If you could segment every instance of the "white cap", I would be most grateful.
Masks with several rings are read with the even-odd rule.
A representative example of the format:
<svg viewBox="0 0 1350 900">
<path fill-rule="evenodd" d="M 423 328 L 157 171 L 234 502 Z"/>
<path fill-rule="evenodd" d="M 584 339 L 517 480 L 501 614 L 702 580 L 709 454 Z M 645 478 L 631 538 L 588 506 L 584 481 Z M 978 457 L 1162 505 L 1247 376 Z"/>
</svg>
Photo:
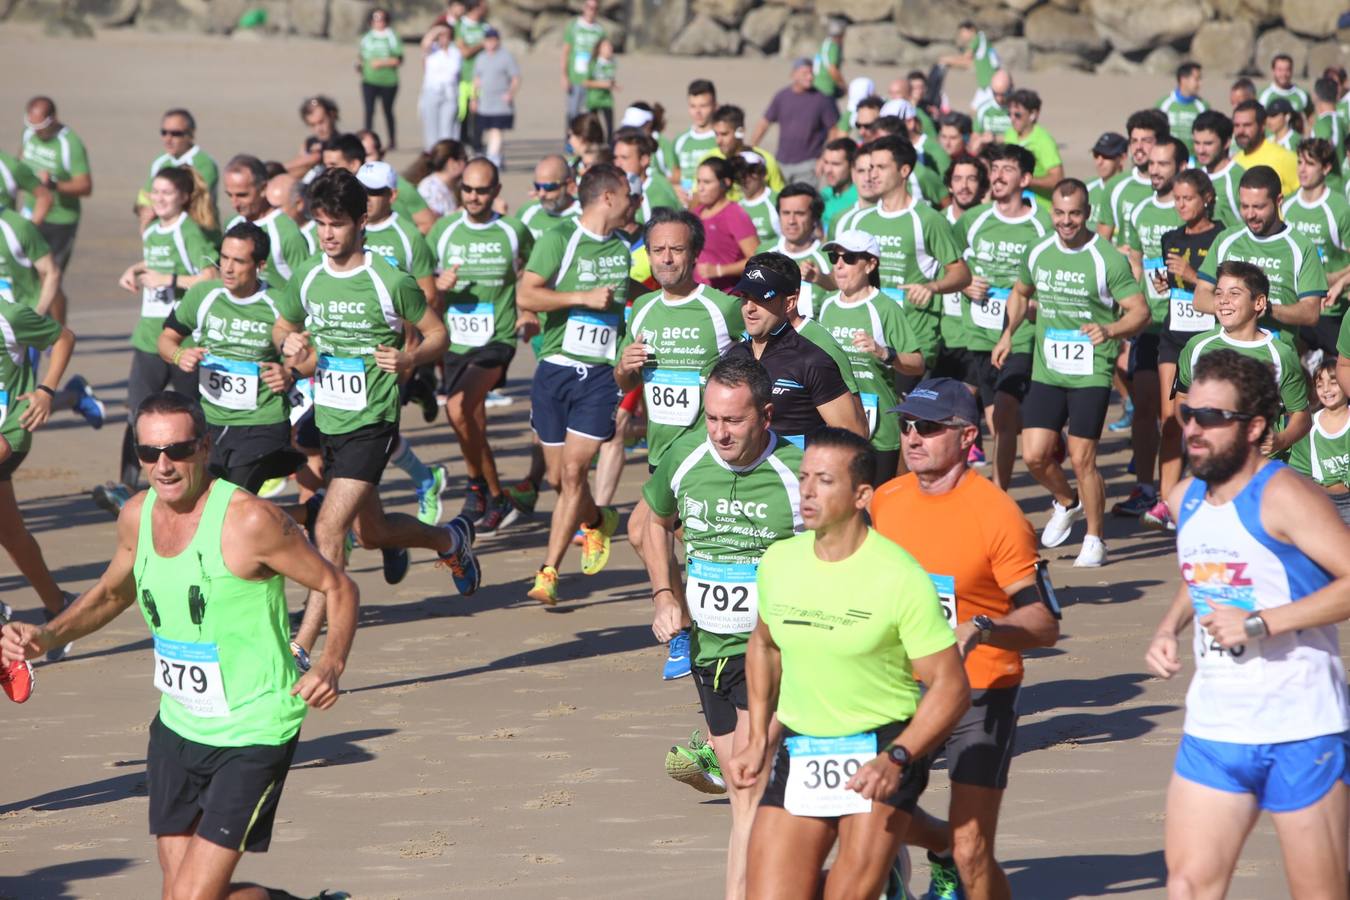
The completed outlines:
<svg viewBox="0 0 1350 900">
<path fill-rule="evenodd" d="M 851 229 L 840 233 L 821 248 L 823 252 L 829 252 L 833 247 L 846 252 L 865 253 L 880 259 L 880 248 L 877 239 L 870 233 L 855 229 Z"/>
<path fill-rule="evenodd" d="M 916 117 L 916 112 L 914 107 L 909 101 L 902 99 L 891 99 L 884 103 L 879 113 L 880 117 L 895 116 L 903 120 L 911 119 Z"/>
<path fill-rule="evenodd" d="M 875 84 L 872 79 L 864 76 L 859 76 L 851 80 L 848 89 L 848 100 L 847 104 L 850 111 L 855 111 L 862 100 L 876 92 Z"/>
<path fill-rule="evenodd" d="M 752 165 L 767 166 L 765 159 L 758 153 L 746 149 L 738 154 L 741 159 L 747 163 Z"/>
<path fill-rule="evenodd" d="M 397 183 L 397 176 L 395 171 L 388 163 L 381 161 L 371 161 L 363 164 L 357 173 L 357 178 L 368 191 L 395 190 Z"/>
<path fill-rule="evenodd" d="M 620 123 L 620 127 L 631 127 L 640 128 L 645 126 L 654 120 L 654 116 L 653 112 L 639 108 L 630 106 L 623 113 Z"/>
</svg>

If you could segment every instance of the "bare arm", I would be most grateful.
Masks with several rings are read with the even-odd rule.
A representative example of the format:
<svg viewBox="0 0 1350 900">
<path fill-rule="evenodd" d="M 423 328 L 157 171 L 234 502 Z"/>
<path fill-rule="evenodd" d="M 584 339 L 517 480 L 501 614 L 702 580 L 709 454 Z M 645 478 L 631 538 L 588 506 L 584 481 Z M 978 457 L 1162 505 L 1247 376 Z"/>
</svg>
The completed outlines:
<svg viewBox="0 0 1350 900">
<path fill-rule="evenodd" d="M 828 402 L 817 406 L 817 410 L 826 425 L 847 429 L 865 438 L 869 433 L 866 418 L 859 399 L 855 394 L 845 393 Z"/>
<path fill-rule="evenodd" d="M 1021 651 L 1052 646 L 1057 642 L 1060 631 L 1058 622 L 1047 606 L 1038 600 L 1016 607 L 1005 616 L 993 620 L 995 626 L 984 643 L 1002 649 Z M 972 641 L 978 630 L 971 621 L 960 623 L 956 629 L 957 645 L 964 657 L 968 652 Z M 1022 591 L 1035 591 L 1035 576 L 1030 576 L 1002 589 L 1009 598 L 1014 598 Z"/>
<path fill-rule="evenodd" d="M 1285 427 L 1277 432 L 1273 432 L 1268 439 L 1268 445 L 1261 448 L 1267 456 L 1273 457 L 1279 455 L 1299 441 L 1311 431 L 1312 423 L 1311 413 L 1306 408 L 1289 414 Z"/>
<path fill-rule="evenodd" d="M 33 205 L 31 222 L 35 225 L 41 225 L 45 220 L 54 202 L 53 192 L 46 184 L 39 182 L 32 191 Z"/>
<path fill-rule="evenodd" d="M 652 600 L 654 609 L 653 632 L 658 641 L 666 643 L 679 631 L 682 622 L 684 589 L 682 581 L 673 569 L 670 554 L 665 552 L 670 536 L 675 530 L 675 516 L 659 517 L 653 513 L 648 516 L 644 540 L 645 546 L 653 549 L 643 555 L 652 588 Z"/>
<path fill-rule="evenodd" d="M 782 674 L 781 651 L 773 641 L 767 626 L 761 619 L 748 639 L 745 665 L 749 711 L 749 734 L 746 742 L 729 762 L 726 773 L 734 785 L 744 788 L 753 785 L 761 775 L 771 722 L 777 707 Z"/>
<path fill-rule="evenodd" d="M 1004 331 L 991 352 L 991 360 L 995 366 L 1001 368 L 1011 351 L 1013 336 L 1015 332 L 1025 319 L 1030 301 L 1035 292 L 1035 287 L 1018 281 L 1014 285 L 1007 300 L 1005 308 L 1007 319 Z"/>
<path fill-rule="evenodd" d="M 1331 583 L 1293 603 L 1260 613 L 1272 634 L 1281 634 L 1296 630 L 1341 622 L 1350 617 L 1350 532 L 1323 491 L 1311 481 L 1291 471 L 1276 473 L 1268 484 L 1262 503 L 1261 518 L 1272 538 L 1291 544 L 1334 577 Z"/>
<path fill-rule="evenodd" d="M 435 224 L 438 218 L 437 214 L 428 207 L 413 214 L 412 218 L 419 231 L 425 236 Z"/>
<path fill-rule="evenodd" d="M 1050 191 L 1064 178 L 1064 169 L 1062 165 L 1057 165 L 1049 170 L 1045 175 L 1038 177 L 1033 176 L 1030 181 L 1029 187 Z"/>
<path fill-rule="evenodd" d="M 764 136 L 767 132 L 771 125 L 768 119 L 762 117 L 757 124 L 755 128 L 752 136 L 748 143 L 749 145 L 754 146 L 760 145 Z"/>
<path fill-rule="evenodd" d="M 61 270 L 55 264 L 52 255 L 48 254 L 37 260 L 34 265 L 41 280 L 41 286 L 38 301 L 34 311 L 45 316 L 60 291 L 62 276 Z"/>
<path fill-rule="evenodd" d="M 954 645 L 945 650 L 912 660 L 914 675 L 925 684 L 926 690 L 910 722 L 899 739 L 893 743 L 904 745 L 916 757 L 927 755 L 943 741 L 970 705 L 970 689 L 961 657 Z"/>
<path fill-rule="evenodd" d="M 521 309 L 533 312 L 549 312 L 576 307 L 584 307 L 597 310 L 604 310 L 612 301 L 614 291 L 612 287 L 604 287 L 583 291 L 557 291 L 547 287 L 547 281 L 541 274 L 525 270 L 521 275 L 517 290 L 517 304 Z"/>
<path fill-rule="evenodd" d="M 1294 304 L 1281 304 L 1271 303 L 1269 309 L 1271 316 L 1279 323 L 1292 326 L 1311 326 L 1316 324 L 1320 315 L 1323 295 L 1317 295 L 1299 298 Z"/>
<path fill-rule="evenodd" d="M 92 176 L 89 172 L 84 174 L 76 175 L 65 181 L 50 180 L 49 185 L 55 192 L 65 196 L 74 197 L 84 197 L 92 195 Z"/>
</svg>

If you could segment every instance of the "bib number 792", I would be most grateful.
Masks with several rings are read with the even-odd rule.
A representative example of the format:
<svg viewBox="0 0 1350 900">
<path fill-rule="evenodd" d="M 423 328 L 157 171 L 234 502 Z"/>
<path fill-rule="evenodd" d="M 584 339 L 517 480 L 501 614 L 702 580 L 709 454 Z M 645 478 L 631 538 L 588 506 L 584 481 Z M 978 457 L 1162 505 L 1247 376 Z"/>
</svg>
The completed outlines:
<svg viewBox="0 0 1350 900">
<path fill-rule="evenodd" d="M 749 596 L 749 588 L 745 585 L 710 584 L 705 582 L 698 582 L 697 586 L 702 589 L 698 601 L 701 609 L 707 608 L 711 597 L 711 608 L 719 612 L 731 611 L 741 613 L 750 611 L 748 604 Z"/>
</svg>

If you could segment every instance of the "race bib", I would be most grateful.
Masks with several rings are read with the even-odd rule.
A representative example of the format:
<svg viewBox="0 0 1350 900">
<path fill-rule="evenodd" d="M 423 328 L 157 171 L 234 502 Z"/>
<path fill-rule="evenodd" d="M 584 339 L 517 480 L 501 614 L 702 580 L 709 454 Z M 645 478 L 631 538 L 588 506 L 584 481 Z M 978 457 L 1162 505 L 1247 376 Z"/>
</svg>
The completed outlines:
<svg viewBox="0 0 1350 900">
<path fill-rule="evenodd" d="M 0 427 L 2 427 L 7 419 L 10 402 L 10 394 L 8 390 L 0 390 Z"/>
<path fill-rule="evenodd" d="M 12 302 L 17 302 L 12 287 L 12 283 L 6 279 L 0 279 L 0 299 Z"/>
<path fill-rule="evenodd" d="M 602 358 L 613 361 L 615 357 L 618 331 L 619 314 L 574 310 L 569 313 L 563 343 L 563 351 L 575 357 Z"/>
<path fill-rule="evenodd" d="M 971 303 L 971 313 L 973 323 L 982 328 L 1001 332 L 1004 327 L 1004 316 L 1008 299 L 1011 293 L 1010 289 L 989 287 L 987 291 L 986 300 L 982 303 Z"/>
<path fill-rule="evenodd" d="M 942 295 L 944 315 L 956 317 L 962 316 L 962 302 L 960 292 Z"/>
<path fill-rule="evenodd" d="M 1255 683 L 1262 678 L 1261 666 L 1254 664 L 1260 657 L 1260 639 L 1249 639 L 1246 643 L 1225 649 L 1197 623 L 1194 627 L 1194 639 L 1193 646 L 1197 668 L 1197 676 L 1205 680 L 1232 683 Z"/>
<path fill-rule="evenodd" d="M 324 354 L 320 356 L 314 382 L 314 400 L 318 405 L 340 410 L 357 411 L 365 409 L 367 401 L 367 388 L 364 361 L 358 358 L 338 357 Z"/>
<path fill-rule="evenodd" d="M 894 300 L 898 304 L 903 307 L 905 304 L 905 292 L 903 288 L 895 287 L 893 288 L 881 288 L 882 293 Z"/>
<path fill-rule="evenodd" d="M 644 381 L 644 395 L 649 420 L 658 424 L 685 427 L 691 426 L 696 421 L 700 398 L 700 380 L 698 371 L 680 370 L 645 369 L 643 373 Z"/>
<path fill-rule="evenodd" d="M 305 378 L 295 383 L 287 394 L 287 401 L 290 409 L 289 418 L 292 425 L 296 425 L 313 406 L 314 384 L 314 378 Z"/>
<path fill-rule="evenodd" d="M 589 74 L 591 55 L 589 52 L 581 51 L 577 51 L 574 60 L 573 68 L 576 73 L 583 76 Z"/>
<path fill-rule="evenodd" d="M 878 395 L 869 393 L 860 393 L 859 395 L 868 426 L 868 437 L 874 435 L 877 427 L 878 419 Z"/>
<path fill-rule="evenodd" d="M 195 643 L 175 641 L 154 636 L 154 680 L 156 688 L 182 705 L 187 712 L 200 717 L 215 718 L 229 716 L 230 710 L 224 691 L 217 645 L 213 643 Z"/>
<path fill-rule="evenodd" d="M 446 310 L 452 344 L 473 347 L 481 347 L 488 344 L 495 331 L 495 310 L 491 303 L 482 302 L 475 304 L 460 304 L 452 305 Z"/>
<path fill-rule="evenodd" d="M 175 299 L 172 289 L 166 286 L 157 288 L 144 287 L 142 291 L 142 302 L 141 315 L 146 318 L 164 319 L 173 311 Z"/>
<path fill-rule="evenodd" d="M 784 805 L 788 812 L 796 816 L 829 817 L 870 813 L 873 803 L 845 787 L 850 778 L 877 754 L 877 742 L 875 733 L 865 733 L 846 737 L 826 738 L 795 736 L 784 739 L 789 761 Z"/>
<path fill-rule="evenodd" d="M 236 410 L 256 410 L 260 368 L 257 363 L 225 359 L 209 353 L 198 365 L 199 389 L 204 398 L 219 407 Z"/>
<path fill-rule="evenodd" d="M 944 618 L 949 626 L 954 630 L 957 625 L 956 592 L 953 576 L 930 574 L 930 578 L 936 590 Z"/>
<path fill-rule="evenodd" d="M 1053 372 L 1064 375 L 1075 376 L 1089 376 L 1093 374 L 1093 346 L 1089 337 L 1080 331 L 1061 329 L 1046 329 L 1043 346 L 1045 365 Z"/>
<path fill-rule="evenodd" d="M 1162 299 L 1166 294 L 1158 291 L 1155 285 L 1155 278 L 1165 277 L 1167 273 L 1165 261 L 1162 257 L 1149 257 L 1142 260 L 1142 265 L 1144 272 L 1144 279 L 1147 296 L 1153 299 Z"/>
<path fill-rule="evenodd" d="M 692 617 L 702 630 L 718 634 L 744 634 L 753 630 L 757 620 L 757 565 L 752 563 L 719 563 L 690 556 L 687 565 L 687 603 Z"/>
<path fill-rule="evenodd" d="M 1168 327 L 1173 332 L 1195 332 L 1208 331 L 1215 327 L 1214 315 L 1197 311 L 1194 306 L 1194 292 L 1174 287 L 1170 292 L 1169 305 L 1170 321 Z"/>
</svg>

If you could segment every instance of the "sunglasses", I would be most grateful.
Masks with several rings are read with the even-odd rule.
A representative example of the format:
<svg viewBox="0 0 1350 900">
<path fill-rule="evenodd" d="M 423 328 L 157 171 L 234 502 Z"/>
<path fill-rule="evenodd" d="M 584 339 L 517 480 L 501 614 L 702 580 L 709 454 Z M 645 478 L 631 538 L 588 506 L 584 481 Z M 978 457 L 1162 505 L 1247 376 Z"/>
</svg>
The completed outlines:
<svg viewBox="0 0 1350 900">
<path fill-rule="evenodd" d="M 555 191 L 563 187 L 563 182 L 534 182 L 533 186 L 536 191 L 543 192 L 550 192 Z"/>
<path fill-rule="evenodd" d="M 461 191 L 464 193 L 483 196 L 489 195 L 497 188 L 494 186 L 474 186 L 461 184 Z"/>
<path fill-rule="evenodd" d="M 901 417 L 900 424 L 902 434 L 908 434 L 912 431 L 916 431 L 921 437 L 929 437 L 944 431 L 953 426 L 946 423 L 906 417 Z"/>
<path fill-rule="evenodd" d="M 1193 420 L 1202 428 L 1210 428 L 1219 427 L 1234 421 L 1247 421 L 1254 418 L 1253 414 L 1210 407 L 1192 407 L 1186 404 L 1180 404 L 1179 413 L 1182 422 L 1187 425 Z"/>
<path fill-rule="evenodd" d="M 157 462 L 161 454 L 167 455 L 171 461 L 179 462 L 187 459 L 197 452 L 201 443 L 200 437 L 161 446 L 142 444 L 137 443 L 134 448 L 138 459 L 143 463 L 152 464 Z"/>
<path fill-rule="evenodd" d="M 188 136 L 190 132 L 183 130 L 163 129 L 163 127 L 160 132 L 162 137 L 171 137 L 180 138 Z"/>
<path fill-rule="evenodd" d="M 825 254 L 832 265 L 837 264 L 841 258 L 846 265 L 854 265 L 869 258 L 871 255 L 862 252 L 842 251 L 830 251 Z"/>
</svg>

